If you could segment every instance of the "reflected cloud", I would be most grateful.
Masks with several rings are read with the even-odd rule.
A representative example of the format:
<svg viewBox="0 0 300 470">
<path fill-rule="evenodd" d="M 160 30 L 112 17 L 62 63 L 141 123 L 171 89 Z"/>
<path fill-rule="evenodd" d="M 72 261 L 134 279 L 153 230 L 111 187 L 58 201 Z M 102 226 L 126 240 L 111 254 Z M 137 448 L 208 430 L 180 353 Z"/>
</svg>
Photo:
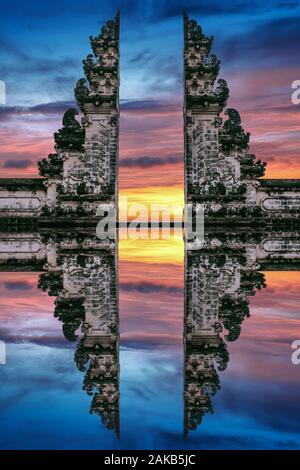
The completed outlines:
<svg viewBox="0 0 300 470">
<path fill-rule="evenodd" d="M 253 256 L 251 236 L 232 234 L 227 239 L 217 233 L 207 231 L 204 249 L 188 251 L 185 260 L 184 371 L 184 432 L 186 437 L 201 424 L 205 423 L 205 416 L 214 411 L 214 404 L 222 387 L 229 377 L 242 372 L 236 370 L 237 356 L 248 365 L 248 380 L 277 380 L 278 360 L 282 361 L 281 348 L 286 349 L 299 326 L 299 321 L 292 316 L 287 324 L 283 326 L 281 318 L 269 314 L 265 319 L 264 309 L 269 309 L 270 303 L 265 295 L 262 304 L 254 294 L 265 288 L 269 281 L 273 300 L 282 298 L 284 292 L 288 299 L 292 292 L 297 293 L 298 273 L 287 269 L 295 269 L 298 253 L 292 249 L 300 237 L 294 233 L 291 244 L 290 233 L 274 232 L 267 234 L 270 240 L 276 239 L 282 250 L 272 251 L 272 256 L 264 247 L 268 246 L 266 235 L 256 238 L 256 257 Z M 46 292 L 54 301 L 54 317 L 61 323 L 64 337 L 44 333 L 44 324 L 26 325 L 31 334 L 20 335 L 16 329 L 13 335 L 6 326 L 2 331 L 2 338 L 9 343 L 17 344 L 25 340 L 32 344 L 47 347 L 71 349 L 67 342 L 76 342 L 74 362 L 79 371 L 84 374 L 83 389 L 92 398 L 90 412 L 99 415 L 105 427 L 119 433 L 120 429 L 119 406 L 119 328 L 117 278 L 115 259 L 115 246 L 105 247 L 93 237 L 87 234 L 79 239 L 69 233 L 67 237 L 42 235 L 43 243 L 54 244 L 57 255 L 51 263 L 48 258 L 47 270 L 39 275 L 38 284 L 40 291 Z M 148 262 L 144 251 L 135 260 L 132 256 L 129 263 L 121 251 L 120 261 L 126 266 L 126 277 L 129 281 L 120 283 L 124 313 L 122 341 L 124 351 L 143 351 L 148 354 L 154 350 L 163 352 L 168 348 L 177 352 L 181 339 L 179 334 L 182 288 L 170 280 L 171 265 L 165 261 L 166 242 L 158 266 L 153 259 L 144 275 L 145 281 L 134 282 L 140 262 L 143 272 Z M 35 281 L 34 275 L 17 273 L 18 279 L 14 279 L 15 275 L 7 273 L 12 278 L 1 284 L 7 292 L 21 290 L 24 295 L 29 295 Z M 1 258 L 1 269 L 12 270 L 22 262 L 22 248 L 11 260 Z M 267 351 L 268 345 L 275 345 L 274 354 L 268 353 L 268 375 L 264 365 L 260 366 L 256 364 L 257 353 Z M 130 390 L 142 400 L 152 399 L 152 395 L 132 386 Z M 131 294 L 138 295 L 143 304 L 143 318 L 140 314 L 141 305 L 137 302 L 136 317 L 132 308 L 136 299 Z M 278 271 L 273 273 L 275 259 L 278 267 L 282 266 L 286 275 L 283 284 Z M 281 381 L 290 380 L 291 371 L 285 366 L 285 374 L 281 374 Z M 239 342 L 243 333 L 243 348 L 237 351 L 230 345 Z M 162 302 L 166 303 L 166 317 L 161 317 Z M 176 249 L 183 251 L 184 245 L 182 239 Z M 158 271 L 163 274 L 160 283 L 156 280 Z M 177 307 L 172 315 L 172 299 Z M 250 322 L 244 334 L 244 322 Z M 94 248 L 93 255 L 85 247 Z M 259 340 L 260 346 L 254 352 L 254 348 Z M 153 296 L 160 295 L 158 304 Z M 127 312 L 127 302 L 132 314 Z M 153 326 L 148 323 L 151 315 Z M 170 253 L 169 261 L 175 261 Z M 250 321 L 250 297 L 252 316 Z M 228 366 L 233 360 L 233 368 Z"/>
</svg>

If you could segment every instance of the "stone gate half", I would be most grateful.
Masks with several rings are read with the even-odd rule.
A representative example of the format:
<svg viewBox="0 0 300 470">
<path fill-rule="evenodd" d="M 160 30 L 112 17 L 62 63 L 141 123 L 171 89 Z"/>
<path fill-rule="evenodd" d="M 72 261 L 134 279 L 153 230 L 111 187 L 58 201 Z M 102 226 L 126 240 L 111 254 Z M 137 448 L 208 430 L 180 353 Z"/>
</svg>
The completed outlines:
<svg viewBox="0 0 300 470">
<path fill-rule="evenodd" d="M 118 12 L 114 20 L 109 21 L 103 26 L 99 35 L 90 39 L 92 51 L 83 62 L 84 77 L 78 81 L 75 88 L 75 97 L 79 108 L 83 116 L 80 123 L 76 118 L 78 110 L 74 108 L 65 111 L 61 129 L 54 134 L 55 151 L 38 163 L 40 178 L 30 179 L 0 179 L 0 218 L 10 222 L 24 220 L 38 221 L 44 223 L 72 220 L 72 223 L 79 218 L 95 218 L 99 206 L 104 210 L 112 207 L 117 209 L 118 189 L 119 114 L 119 45 L 120 17 Z"/>
<path fill-rule="evenodd" d="M 219 79 L 220 61 L 211 51 L 214 37 L 206 37 L 197 22 L 184 15 L 184 135 L 185 157 L 185 203 L 204 204 L 206 217 L 215 223 L 219 217 L 228 221 L 239 218 L 243 220 L 243 224 L 255 219 L 266 222 L 299 220 L 300 208 L 300 180 L 279 180 L 261 179 L 265 173 L 266 163 L 256 159 L 255 155 L 249 153 L 249 142 L 250 134 L 244 131 L 238 111 L 226 107 L 229 96 L 229 89 L 225 80 Z M 219 115 L 224 112 L 225 120 Z"/>
</svg>

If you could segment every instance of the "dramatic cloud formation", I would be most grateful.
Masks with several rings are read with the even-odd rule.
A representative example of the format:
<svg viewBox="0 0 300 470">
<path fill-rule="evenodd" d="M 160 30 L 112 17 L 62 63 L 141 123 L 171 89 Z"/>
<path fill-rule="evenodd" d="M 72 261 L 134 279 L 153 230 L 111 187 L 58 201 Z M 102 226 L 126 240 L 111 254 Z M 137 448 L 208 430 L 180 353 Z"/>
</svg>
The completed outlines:
<svg viewBox="0 0 300 470">
<path fill-rule="evenodd" d="M 299 107 L 291 104 L 291 83 L 299 78 L 298 55 L 300 6 L 298 1 L 262 1 L 154 0 L 70 1 L 37 1 L 3 0 L 0 4 L 1 27 L 0 40 L 1 80 L 5 80 L 7 87 L 7 106 L 0 107 L 0 176 L 37 176 L 36 162 L 53 151 L 53 132 L 60 128 L 64 110 L 74 105 L 73 87 L 83 74 L 81 61 L 90 51 L 88 36 L 97 34 L 102 24 L 121 6 L 121 118 L 120 141 L 120 195 L 126 195 L 131 202 L 183 203 L 182 8 L 199 20 L 206 34 L 215 36 L 214 51 L 221 60 L 221 76 L 227 80 L 230 88 L 229 106 L 240 110 L 244 129 L 251 132 L 251 149 L 259 158 L 268 162 L 267 177 L 300 178 L 299 145 Z M 96 448 L 186 448 L 300 447 L 297 432 L 299 424 L 299 375 L 290 360 L 292 340 L 299 338 L 299 282 L 297 273 L 267 273 L 268 287 L 251 298 L 251 317 L 244 322 L 240 339 L 229 345 L 230 361 L 228 368 L 221 376 L 221 390 L 214 398 L 215 415 L 204 418 L 202 425 L 182 443 L 182 368 L 184 247 L 182 236 L 168 240 L 121 240 L 119 245 L 122 411 L 122 437 L 118 444 L 112 434 L 99 425 L 99 417 L 87 415 L 91 400 L 82 390 L 83 375 L 76 371 L 73 347 L 62 336 L 62 325 L 53 315 L 55 299 L 36 289 L 38 274 L 1 273 L 0 278 L 0 339 L 8 343 L 8 366 L 4 368 L 1 402 L 5 404 L 1 421 L 1 443 L 8 448 L 15 446 L 15 436 L 21 433 L 24 449 L 39 444 L 41 448 L 81 447 Z"/>
<path fill-rule="evenodd" d="M 231 92 L 229 105 L 241 110 L 244 127 L 252 133 L 252 151 L 256 152 L 259 158 L 268 162 L 267 177 L 300 177 L 297 142 L 299 138 L 299 107 L 291 105 L 291 84 L 298 76 L 299 9 L 299 1 L 282 2 L 274 0 L 267 4 L 261 1 L 248 2 L 194 1 L 151 1 L 146 4 L 138 0 L 103 2 L 100 9 L 97 0 L 90 0 L 84 3 L 61 0 L 58 15 L 55 4 L 48 1 L 38 5 L 30 0 L 25 6 L 20 0 L 1 2 L 0 11 L 4 20 L 0 37 L 2 70 L 0 79 L 7 81 L 8 106 L 0 108 L 1 134 L 1 173 L 5 176 L 24 175 L 32 176 L 37 174 L 36 161 L 53 151 L 52 133 L 60 127 L 63 111 L 74 105 L 73 88 L 76 80 L 82 76 L 81 61 L 89 51 L 88 36 L 96 33 L 102 23 L 120 7 L 122 16 L 121 97 L 120 188 L 122 192 L 135 188 L 140 193 L 146 187 L 183 185 L 182 79 L 182 24 L 181 13 L 183 8 L 200 20 L 205 32 L 215 36 L 214 50 L 222 61 L 221 75 L 228 80 Z M 13 27 L 14 35 L 8 34 Z"/>
<path fill-rule="evenodd" d="M 121 167 L 133 168 L 138 167 L 143 168 L 147 168 L 159 165 L 160 166 L 170 164 L 175 164 L 182 163 L 182 156 L 166 156 L 162 158 L 146 156 L 134 158 L 123 158 L 120 162 Z"/>
</svg>

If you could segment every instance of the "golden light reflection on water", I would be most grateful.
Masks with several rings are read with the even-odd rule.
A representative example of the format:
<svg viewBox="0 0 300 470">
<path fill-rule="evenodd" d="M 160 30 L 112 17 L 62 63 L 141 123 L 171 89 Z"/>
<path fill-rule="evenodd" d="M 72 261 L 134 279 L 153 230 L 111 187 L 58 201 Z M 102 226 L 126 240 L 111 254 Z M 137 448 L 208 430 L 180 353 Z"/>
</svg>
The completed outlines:
<svg viewBox="0 0 300 470">
<path fill-rule="evenodd" d="M 164 264 L 168 263 L 172 264 L 181 265 L 184 259 L 184 243 L 182 234 L 174 233 L 171 232 L 170 238 L 166 239 L 158 238 L 160 239 L 152 239 L 149 237 L 146 239 L 133 239 L 129 238 L 125 239 L 120 239 L 119 244 L 119 259 L 122 261 L 129 261 L 141 263 L 147 263 Z M 143 229 L 141 231 L 142 236 L 145 236 L 151 230 Z"/>
<path fill-rule="evenodd" d="M 119 259 L 122 261 L 129 261 L 141 263 L 147 263 L 164 264 L 168 263 L 172 264 L 181 265 L 184 259 L 184 246 L 183 237 L 181 231 L 171 231 L 171 236 L 165 239 L 160 228 L 159 234 L 155 239 L 151 238 L 150 230 L 146 229 L 141 229 L 139 239 L 133 239 L 124 235 L 124 229 L 120 229 L 119 234 Z M 120 202 L 126 195 L 128 207 L 133 204 L 144 204 L 147 208 L 149 212 L 149 220 L 151 220 L 151 204 L 168 205 L 171 209 L 171 214 L 182 217 L 184 202 L 184 193 L 182 185 L 178 186 L 162 187 L 151 186 L 138 189 L 134 188 L 120 191 Z M 128 220 L 132 220 L 135 215 L 128 216 Z M 139 217 L 143 214 L 136 214 Z M 145 220 L 142 216 L 140 220 Z"/>
</svg>

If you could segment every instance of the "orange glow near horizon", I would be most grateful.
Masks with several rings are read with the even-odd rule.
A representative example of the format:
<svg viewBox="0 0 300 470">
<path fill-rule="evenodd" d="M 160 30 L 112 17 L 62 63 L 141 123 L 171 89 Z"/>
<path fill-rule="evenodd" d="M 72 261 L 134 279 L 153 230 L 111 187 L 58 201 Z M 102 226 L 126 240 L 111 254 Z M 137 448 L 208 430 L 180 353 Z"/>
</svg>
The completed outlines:
<svg viewBox="0 0 300 470">
<path fill-rule="evenodd" d="M 266 279 L 267 287 L 270 287 L 278 289 L 283 289 L 286 287 L 291 285 L 299 287 L 300 283 L 300 272 L 298 271 L 267 271 L 265 272 L 264 272 Z"/>
<path fill-rule="evenodd" d="M 119 249 L 119 257 L 121 261 L 131 261 L 139 263 L 168 264 L 182 265 L 184 257 L 184 246 L 182 234 L 171 232 L 170 238 L 162 239 L 162 232 L 159 233 L 157 239 L 151 239 L 151 232 L 146 229 L 142 229 L 140 233 L 140 238 L 134 239 L 128 237 L 125 239 L 126 235 L 123 230 L 120 234 Z M 132 204 L 145 205 L 148 212 L 149 219 L 139 212 L 129 214 L 128 220 L 138 217 L 141 220 L 151 220 L 151 205 L 154 204 L 161 206 L 166 206 L 167 211 L 169 209 L 171 214 L 171 218 L 176 217 L 176 220 L 182 219 L 184 202 L 184 192 L 182 186 L 154 187 L 149 186 L 139 189 L 120 190 L 120 198 L 127 196 L 127 206 L 129 210 Z"/>
<path fill-rule="evenodd" d="M 183 237 L 176 234 L 171 234 L 170 238 L 166 239 L 151 239 L 149 236 L 145 239 L 136 239 L 127 238 L 119 241 L 119 257 L 120 261 L 128 261 L 137 263 L 154 264 L 159 264 L 182 265 L 184 258 L 184 246 Z M 144 230 L 141 230 L 141 234 L 147 235 L 148 229 Z"/>
<path fill-rule="evenodd" d="M 161 211 L 163 207 L 170 210 L 171 214 L 177 217 L 182 217 L 184 205 L 184 191 L 182 186 L 174 186 L 160 187 L 154 186 L 132 189 L 120 189 L 119 199 L 120 213 L 127 210 L 128 214 L 128 219 L 131 220 L 136 217 L 141 217 L 145 219 L 138 211 L 138 205 L 144 205 L 148 215 L 147 219 L 151 220 L 151 206 L 153 205 L 160 206 Z M 135 212 L 133 205 L 137 205 L 137 212 Z M 127 198 L 126 202 L 123 198 Z"/>
</svg>

